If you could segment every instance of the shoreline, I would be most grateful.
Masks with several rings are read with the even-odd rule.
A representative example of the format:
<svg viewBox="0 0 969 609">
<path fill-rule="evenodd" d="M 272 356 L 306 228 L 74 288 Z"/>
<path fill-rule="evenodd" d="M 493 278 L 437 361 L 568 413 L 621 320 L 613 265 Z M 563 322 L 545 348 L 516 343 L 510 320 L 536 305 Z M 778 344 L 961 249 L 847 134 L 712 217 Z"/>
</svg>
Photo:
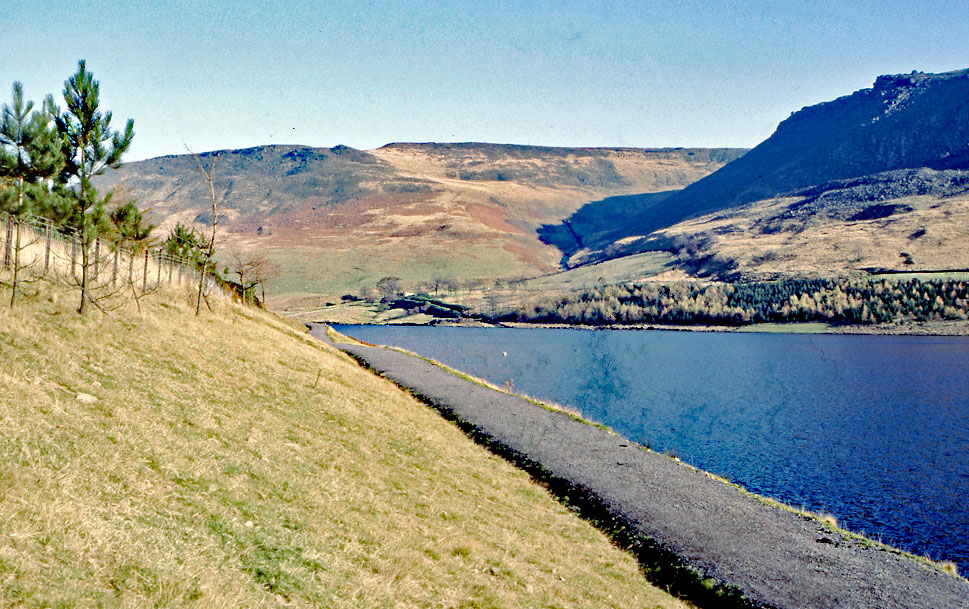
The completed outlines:
<svg viewBox="0 0 969 609">
<path fill-rule="evenodd" d="M 916 322 L 897 324 L 863 325 L 842 325 L 819 322 L 769 323 L 734 326 L 707 324 L 654 324 L 602 325 L 538 324 L 526 322 L 502 322 L 498 324 L 485 324 L 494 327 L 529 328 L 550 328 L 596 330 L 602 329 L 607 330 L 673 331 L 696 332 L 795 334 L 867 335 L 930 336 L 969 336 L 969 321 L 952 321 Z M 451 325 L 449 324 L 431 324 L 435 325 Z"/>
<path fill-rule="evenodd" d="M 969 592 L 967 580 L 941 573 L 937 564 L 826 524 L 807 514 L 761 497 L 679 461 L 651 451 L 633 450 L 634 444 L 607 431 L 531 404 L 520 397 L 477 386 L 414 355 L 373 346 L 334 344 L 376 372 L 415 393 L 467 431 L 475 439 L 494 448 L 529 471 L 566 488 L 564 500 L 572 501 L 570 493 L 578 490 L 596 513 L 633 530 L 642 546 L 635 550 L 646 571 L 683 568 L 700 578 L 693 584 L 715 584 L 722 594 L 740 590 L 746 598 L 733 606 L 825 607 L 851 600 L 859 607 L 936 607 Z M 311 334 L 321 339 L 320 333 L 317 326 Z"/>
<path fill-rule="evenodd" d="M 437 319 L 417 321 L 403 321 L 387 320 L 377 323 L 352 323 L 322 319 L 311 322 L 319 324 L 348 325 L 472 327 L 535 329 L 610 330 L 744 333 L 855 335 L 969 337 L 969 320 L 936 321 L 870 325 L 843 325 L 818 322 L 768 323 L 734 326 L 707 324 L 623 324 L 601 325 L 554 323 L 510 322 L 488 322 L 477 320 L 457 320 Z"/>
</svg>

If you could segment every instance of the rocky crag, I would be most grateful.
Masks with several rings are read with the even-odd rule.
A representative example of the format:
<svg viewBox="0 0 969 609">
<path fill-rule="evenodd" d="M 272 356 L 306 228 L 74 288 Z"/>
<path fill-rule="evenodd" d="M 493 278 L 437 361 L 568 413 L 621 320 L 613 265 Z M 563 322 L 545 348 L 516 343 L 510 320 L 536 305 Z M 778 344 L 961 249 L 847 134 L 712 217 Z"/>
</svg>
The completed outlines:
<svg viewBox="0 0 969 609">
<path fill-rule="evenodd" d="M 584 248 L 593 252 L 633 236 L 643 236 L 686 219 L 775 197 L 795 195 L 812 189 L 816 192 L 843 191 L 826 199 L 850 197 L 857 202 L 883 200 L 921 193 L 917 184 L 924 184 L 923 193 L 941 196 L 959 190 L 962 178 L 946 171 L 969 169 L 969 69 L 941 74 L 914 73 L 878 77 L 872 87 L 841 98 L 802 109 L 780 123 L 774 134 L 751 151 L 710 175 L 657 202 L 652 198 L 626 197 L 622 223 L 584 227 L 582 220 L 596 213 L 583 208 L 569 219 L 582 245 L 560 238 L 557 243 L 568 255 Z M 944 172 L 940 174 L 898 172 L 922 168 Z M 876 174 L 880 176 L 838 186 L 838 181 L 851 180 Z M 561 229 L 547 226 L 542 234 L 561 235 Z M 604 254 L 585 256 L 585 260 L 603 258 Z M 612 248 L 613 255 L 627 252 L 622 248 Z M 803 203 L 801 210 L 804 214 L 813 207 Z"/>
</svg>

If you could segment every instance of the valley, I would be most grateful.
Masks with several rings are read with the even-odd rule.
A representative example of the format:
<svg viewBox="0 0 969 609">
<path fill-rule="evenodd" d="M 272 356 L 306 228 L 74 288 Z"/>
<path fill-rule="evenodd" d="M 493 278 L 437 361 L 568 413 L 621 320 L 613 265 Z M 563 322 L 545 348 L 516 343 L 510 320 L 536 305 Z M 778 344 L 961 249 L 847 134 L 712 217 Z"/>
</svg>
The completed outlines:
<svg viewBox="0 0 969 609">
<path fill-rule="evenodd" d="M 961 142 L 968 119 L 969 70 L 939 74 L 917 73 L 878 77 L 872 87 L 792 113 L 768 139 L 753 149 L 615 148 L 569 148 L 473 143 L 393 143 L 367 152 L 347 147 L 265 146 L 203 153 L 199 158 L 216 163 L 222 206 L 220 252 L 260 252 L 276 269 L 265 282 L 270 307 L 311 320 L 428 323 L 421 305 L 394 305 L 393 298 L 416 293 L 463 306 L 477 319 L 512 318 L 541 299 L 568 298 L 605 285 L 692 282 L 734 283 L 818 279 L 858 282 L 881 273 L 916 273 L 927 279 L 969 268 L 969 152 Z M 192 155 L 176 155 L 132 163 L 102 178 L 104 187 L 115 187 L 147 209 L 160 235 L 179 222 L 203 230 L 212 220 Z"/>
<path fill-rule="evenodd" d="M 537 238 L 538 227 L 561 221 L 590 201 L 610 196 L 678 189 L 718 169 L 743 153 L 743 149 L 625 149 L 565 148 L 480 144 L 392 144 L 370 151 L 281 146 L 203 153 L 205 161 L 217 156 L 217 181 L 221 187 L 225 213 L 222 249 L 261 250 L 281 269 L 269 288 L 275 305 L 281 306 L 359 290 L 386 276 L 397 276 L 409 284 L 441 277 L 484 280 L 540 275 L 558 270 L 562 253 Z M 103 177 L 103 187 L 117 187 L 149 210 L 161 236 L 179 221 L 203 228 L 211 222 L 206 190 L 190 154 L 133 162 Z"/>
<path fill-rule="evenodd" d="M 931 4 L 705 3 L 324 3 L 295 0 L 283 3 L 59 3 L 19 3 L 8 12 L 0 124 L 0 608 L 279 607 L 394 608 L 932 609 L 965 606 L 969 593 L 969 119 L 969 13 Z"/>
</svg>

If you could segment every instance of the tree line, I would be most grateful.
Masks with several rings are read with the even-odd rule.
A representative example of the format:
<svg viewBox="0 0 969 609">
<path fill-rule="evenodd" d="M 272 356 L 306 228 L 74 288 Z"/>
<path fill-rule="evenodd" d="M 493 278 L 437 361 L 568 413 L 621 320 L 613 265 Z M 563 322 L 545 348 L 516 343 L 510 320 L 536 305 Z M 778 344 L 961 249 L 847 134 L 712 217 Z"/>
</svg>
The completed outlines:
<svg viewBox="0 0 969 609">
<path fill-rule="evenodd" d="M 407 294 L 416 294 L 428 296 L 453 296 L 461 292 L 494 287 L 498 288 L 513 289 L 527 280 L 527 276 L 508 277 L 504 278 L 484 277 L 463 278 L 440 275 L 436 275 L 426 281 L 406 282 L 398 276 L 385 276 L 381 278 L 373 285 L 366 285 L 357 290 L 356 294 L 345 294 L 343 300 L 362 300 L 374 302 L 391 300 Z"/>
<path fill-rule="evenodd" d="M 265 283 L 277 275 L 279 269 L 265 254 L 255 251 L 229 250 L 220 259 L 216 259 L 216 226 L 211 227 L 208 236 L 191 227 L 179 222 L 170 231 L 161 247 L 164 252 L 180 259 L 188 260 L 198 274 L 200 279 L 209 277 L 232 292 L 244 303 L 262 306 L 265 302 Z M 199 312 L 204 294 L 201 289 L 196 292 L 196 313 Z M 216 210 L 222 200 L 216 195 Z M 221 270 L 218 262 L 222 262 Z M 257 288 L 261 294 L 256 294 Z"/>
<path fill-rule="evenodd" d="M 20 221 L 32 215 L 46 218 L 63 231 L 72 233 L 79 245 L 80 273 L 73 278 L 80 293 L 79 313 L 83 313 L 88 303 L 92 301 L 89 289 L 94 268 L 93 249 L 96 240 L 102 239 L 115 246 L 140 243 L 146 239 L 151 227 L 144 225 L 144 218 L 133 201 L 112 202 L 113 192 L 100 193 L 92 184 L 93 179 L 108 169 L 120 167 L 122 156 L 130 147 L 134 134 L 134 122 L 130 118 L 121 130 L 112 129 L 112 113 L 101 110 L 99 85 L 82 59 L 75 74 L 65 81 L 62 94 L 63 108 L 59 106 L 53 95 L 47 95 L 40 106 L 25 98 L 22 83 L 13 83 L 11 103 L 3 105 L 0 127 L 0 209 L 15 220 L 15 235 L 7 231 L 5 250 L 13 252 L 11 288 L 11 307 L 16 297 L 21 267 L 19 257 L 22 250 Z"/>
<path fill-rule="evenodd" d="M 24 241 L 24 225 L 38 218 L 73 240 L 70 256 L 71 271 L 65 281 L 79 292 L 78 312 L 83 314 L 89 303 L 103 309 L 105 301 L 123 288 L 116 283 L 117 267 L 112 273 L 112 282 L 96 282 L 105 264 L 101 248 L 114 252 L 115 267 L 120 249 L 130 253 L 127 285 L 137 299 L 131 268 L 134 254 L 149 249 L 153 228 L 134 201 L 110 190 L 101 192 L 92 181 L 109 169 L 120 169 L 123 155 L 129 150 L 134 136 L 134 121 L 129 118 L 121 129 L 114 129 L 113 113 L 102 108 L 99 83 L 81 59 L 74 74 L 65 81 L 60 101 L 49 93 L 39 105 L 25 97 L 22 82 L 13 82 L 11 101 L 3 104 L 0 114 L 0 212 L 6 213 L 3 265 L 9 278 L 2 282 L 10 288 L 10 307 L 23 287 L 23 273 L 32 263 L 21 260 L 21 254 L 33 243 Z M 213 221 L 210 234 L 203 236 L 190 227 L 178 224 L 165 239 L 160 251 L 186 261 L 199 277 L 195 310 L 198 315 L 209 282 L 230 286 L 245 300 L 255 301 L 254 291 L 269 275 L 269 262 L 259 255 L 232 254 L 229 261 L 239 281 L 228 280 L 229 267 L 218 273 L 215 247 L 221 197 L 215 186 L 216 154 L 207 156 L 208 164 L 193 152 L 201 176 L 206 180 L 211 196 Z"/>
<path fill-rule="evenodd" d="M 743 284 L 709 283 L 640 284 L 603 286 L 553 298 L 542 298 L 517 308 L 500 310 L 490 317 L 495 320 L 588 325 L 641 324 L 645 323 L 737 325 L 772 322 L 779 323 L 817 321 L 839 324 L 871 324 L 910 320 L 920 321 L 966 319 L 969 300 L 969 282 L 957 279 L 934 279 L 930 280 L 881 278 L 877 279 L 795 279 Z"/>
</svg>

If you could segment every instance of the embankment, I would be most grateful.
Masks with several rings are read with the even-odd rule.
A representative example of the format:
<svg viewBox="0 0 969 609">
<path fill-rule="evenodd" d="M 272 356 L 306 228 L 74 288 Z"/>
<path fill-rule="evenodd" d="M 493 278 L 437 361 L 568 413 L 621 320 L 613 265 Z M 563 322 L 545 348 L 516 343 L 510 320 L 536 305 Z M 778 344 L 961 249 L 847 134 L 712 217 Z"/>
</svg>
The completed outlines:
<svg viewBox="0 0 969 609">
<path fill-rule="evenodd" d="M 552 607 L 685 607 L 681 602 L 648 585 L 634 560 L 552 498 L 524 474 L 475 444 L 421 403 L 273 315 L 219 301 L 196 318 L 189 293 L 158 292 L 110 314 L 75 315 L 76 293 L 32 283 L 13 309 L 0 308 L 0 606 L 9 607 Z"/>
<path fill-rule="evenodd" d="M 762 499 L 666 456 L 647 451 L 607 431 L 544 408 L 519 397 L 476 384 L 420 358 L 397 350 L 342 342 L 338 346 L 393 381 L 412 390 L 496 452 L 510 458 L 571 501 L 575 500 L 636 551 L 653 580 L 691 596 L 705 606 L 769 607 L 799 609 L 827 609 L 833 607 L 908 608 L 969 607 L 969 583 L 924 560 L 834 528 L 817 519 Z M 327 341 L 325 326 L 315 325 L 310 333 Z"/>
</svg>

